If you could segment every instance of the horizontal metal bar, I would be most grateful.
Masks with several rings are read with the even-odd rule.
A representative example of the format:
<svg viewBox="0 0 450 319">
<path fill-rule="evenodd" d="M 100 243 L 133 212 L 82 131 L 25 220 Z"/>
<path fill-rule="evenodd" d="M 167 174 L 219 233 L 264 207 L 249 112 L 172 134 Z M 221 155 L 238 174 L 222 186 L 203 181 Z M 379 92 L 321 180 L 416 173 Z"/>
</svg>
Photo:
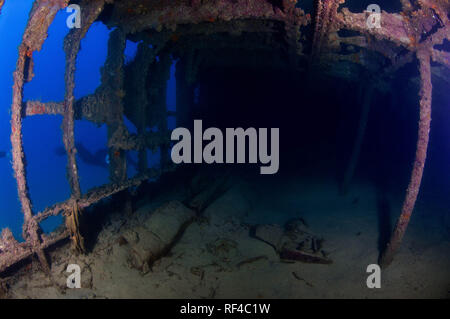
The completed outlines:
<svg viewBox="0 0 450 319">
<path fill-rule="evenodd" d="M 22 108 L 23 112 L 22 117 L 37 115 L 62 115 L 64 112 L 64 102 L 47 102 L 45 103 L 37 101 L 28 101 L 23 104 Z"/>
</svg>

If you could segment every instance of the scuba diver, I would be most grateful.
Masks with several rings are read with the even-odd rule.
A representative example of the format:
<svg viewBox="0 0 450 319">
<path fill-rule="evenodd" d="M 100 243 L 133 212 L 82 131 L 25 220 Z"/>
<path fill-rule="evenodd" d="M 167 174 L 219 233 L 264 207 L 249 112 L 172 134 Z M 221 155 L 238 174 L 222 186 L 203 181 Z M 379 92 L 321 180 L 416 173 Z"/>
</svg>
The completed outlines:
<svg viewBox="0 0 450 319">
<path fill-rule="evenodd" d="M 94 153 L 87 149 L 84 145 L 80 143 L 76 143 L 77 154 L 80 160 L 87 164 L 94 166 L 102 167 L 107 169 L 109 165 L 109 153 L 107 148 L 98 150 Z M 57 147 L 54 151 L 55 155 L 62 156 L 66 155 L 66 151 L 64 147 Z M 132 166 L 136 168 L 138 167 L 137 162 L 133 160 L 133 159 L 127 152 L 127 162 Z"/>
</svg>

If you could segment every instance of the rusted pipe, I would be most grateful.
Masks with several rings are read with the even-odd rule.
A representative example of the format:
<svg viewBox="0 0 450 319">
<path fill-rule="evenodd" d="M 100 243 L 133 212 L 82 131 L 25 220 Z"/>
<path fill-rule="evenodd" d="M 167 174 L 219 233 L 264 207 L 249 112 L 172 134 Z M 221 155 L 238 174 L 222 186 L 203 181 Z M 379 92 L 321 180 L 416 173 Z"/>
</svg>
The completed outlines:
<svg viewBox="0 0 450 319">
<path fill-rule="evenodd" d="M 421 81 L 420 98 L 420 117 L 418 129 L 418 138 L 415 159 L 410 182 L 407 191 L 406 197 L 404 201 L 401 214 L 397 221 L 395 228 L 391 236 L 390 240 L 380 258 L 379 262 L 382 268 L 390 265 L 401 244 L 402 239 L 406 231 L 420 188 L 427 152 L 431 119 L 432 85 L 431 81 L 430 50 L 427 48 L 418 49 L 417 56 L 420 66 L 419 68 Z"/>
</svg>

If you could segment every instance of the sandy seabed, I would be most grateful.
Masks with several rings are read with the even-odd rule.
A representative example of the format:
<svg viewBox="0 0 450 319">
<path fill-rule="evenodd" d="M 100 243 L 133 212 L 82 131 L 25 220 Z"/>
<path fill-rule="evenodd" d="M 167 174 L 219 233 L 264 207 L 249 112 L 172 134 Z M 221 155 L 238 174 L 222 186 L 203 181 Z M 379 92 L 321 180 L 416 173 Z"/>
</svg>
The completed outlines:
<svg viewBox="0 0 450 319">
<path fill-rule="evenodd" d="M 402 246 L 392 265 L 381 272 L 381 289 L 369 289 L 366 285 L 366 266 L 378 262 L 379 208 L 376 190 L 371 185 L 355 182 L 348 196 L 339 196 L 335 183 L 331 180 L 297 181 L 293 178 L 279 183 L 275 181 L 264 183 L 241 179 L 205 209 L 203 216 L 189 225 L 176 243 L 166 255 L 155 262 L 149 271 L 145 273 L 129 266 L 129 246 L 119 240 L 123 233 L 132 231 L 144 223 L 156 208 L 169 201 L 182 199 L 181 193 L 174 190 L 162 192 L 150 199 L 138 202 L 132 215 L 126 218 L 119 212 L 111 213 L 108 221 L 99 234 L 94 248 L 86 255 L 74 256 L 67 245 L 52 252 L 54 284 L 39 270 L 20 271 L 10 288 L 8 297 L 17 298 L 450 298 L 450 226 L 448 214 L 434 211 L 440 210 L 418 202 Z M 333 261 L 331 265 L 314 264 L 282 261 L 271 246 L 251 236 L 250 229 L 255 224 L 284 224 L 289 218 L 304 218 L 313 233 L 325 238 L 323 246 Z M 66 266 L 71 263 L 79 264 L 82 270 L 82 289 L 66 289 Z M 402 197 L 389 198 L 392 224 L 400 210 Z"/>
</svg>

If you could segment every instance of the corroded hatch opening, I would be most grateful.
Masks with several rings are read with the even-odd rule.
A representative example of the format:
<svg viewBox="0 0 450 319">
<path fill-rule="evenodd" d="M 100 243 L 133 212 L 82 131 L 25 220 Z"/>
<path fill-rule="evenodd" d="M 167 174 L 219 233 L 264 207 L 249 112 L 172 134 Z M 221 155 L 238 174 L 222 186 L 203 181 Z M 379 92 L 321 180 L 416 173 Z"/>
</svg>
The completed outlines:
<svg viewBox="0 0 450 319">
<path fill-rule="evenodd" d="M 106 0 L 80 1 L 56 0 L 35 0 L 19 50 L 14 82 L 11 121 L 11 135 L 13 162 L 19 197 L 24 215 L 23 234 L 25 242 L 18 243 L 7 228 L 2 232 L 0 256 L 0 273 L 31 255 L 37 255 L 44 269 L 49 272 L 50 266 L 45 253 L 47 248 L 70 236 L 73 248 L 84 252 L 83 237 L 79 230 L 79 215 L 83 210 L 105 198 L 139 185 L 144 181 L 160 176 L 173 168 L 169 157 L 170 135 L 167 125 L 167 117 L 176 117 L 177 125 L 188 127 L 195 116 L 194 108 L 198 73 L 203 68 L 234 63 L 234 54 L 247 50 L 258 50 L 259 55 L 243 55 L 241 62 L 248 67 L 268 66 L 290 71 L 293 78 L 301 75 L 312 83 L 318 83 L 324 76 L 347 79 L 357 74 L 371 80 L 363 101 L 368 101 L 373 90 L 385 90 L 385 82 L 404 66 L 413 61 L 418 61 L 420 76 L 420 117 L 416 157 L 402 212 L 389 244 L 381 259 L 381 265 L 389 265 L 403 237 L 418 194 L 426 158 L 431 116 L 431 63 L 436 64 L 434 72 L 448 75 L 450 64 L 450 53 L 443 48 L 444 42 L 450 40 L 449 18 L 450 6 L 448 1 L 401 1 L 402 11 L 398 13 L 381 12 L 382 28 L 370 27 L 371 12 L 354 13 L 347 9 L 343 0 L 316 0 L 313 13 L 307 13 L 294 1 L 237 0 L 121 1 Z M 28 192 L 22 138 L 22 118 L 43 114 L 63 115 L 62 136 L 67 156 L 67 176 L 71 191 L 71 197 L 40 212 L 33 211 Z M 64 100 L 55 102 L 23 101 L 23 85 L 33 80 L 33 53 L 41 49 L 56 13 L 70 4 L 78 4 L 81 9 L 81 27 L 72 29 L 64 40 L 64 51 L 66 56 Z M 76 156 L 77 150 L 74 134 L 74 122 L 82 119 L 107 126 L 110 183 L 83 193 L 80 187 Z M 74 94 L 76 61 L 82 40 L 94 21 L 100 21 L 113 30 L 110 34 L 106 61 L 101 71 L 101 83 L 94 93 L 76 100 Z M 172 64 L 177 60 L 177 111 L 167 111 L 165 103 L 166 86 Z M 367 112 L 363 111 L 353 154 L 342 186 L 344 192 L 352 177 L 367 119 Z M 47 235 L 42 233 L 39 223 L 56 214 L 65 216 L 65 228 Z M 127 151 L 138 151 L 138 175 L 127 178 Z M 161 148 L 161 162 L 158 169 L 148 167 L 147 151 Z M 124 52 L 127 39 L 139 44 L 134 60 L 124 63 Z M 137 133 L 130 133 L 124 122 L 124 115 L 137 129 Z"/>
</svg>

